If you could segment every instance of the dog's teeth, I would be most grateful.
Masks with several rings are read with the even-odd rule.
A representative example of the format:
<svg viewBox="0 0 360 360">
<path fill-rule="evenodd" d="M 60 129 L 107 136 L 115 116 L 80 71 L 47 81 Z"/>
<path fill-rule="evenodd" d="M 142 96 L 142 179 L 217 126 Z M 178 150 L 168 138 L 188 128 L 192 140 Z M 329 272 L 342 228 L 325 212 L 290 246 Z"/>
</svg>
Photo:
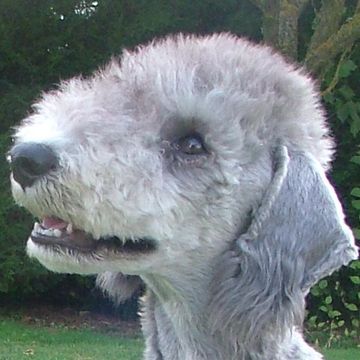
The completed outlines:
<svg viewBox="0 0 360 360">
<path fill-rule="evenodd" d="M 39 223 L 37 222 L 35 222 L 34 225 L 33 230 L 36 232 L 40 232 L 41 231 L 41 227 Z"/>
<path fill-rule="evenodd" d="M 42 229 L 42 234 L 46 235 L 47 236 L 51 236 L 49 237 L 53 236 L 53 230 L 51 229 L 44 229 L 43 231 Z"/>
<path fill-rule="evenodd" d="M 73 225 L 70 223 L 69 223 L 66 228 L 66 230 L 67 234 L 71 234 L 73 231 Z"/>
<path fill-rule="evenodd" d="M 61 230 L 58 229 L 54 229 L 53 231 L 53 235 L 58 238 L 60 238 L 62 234 Z"/>
</svg>

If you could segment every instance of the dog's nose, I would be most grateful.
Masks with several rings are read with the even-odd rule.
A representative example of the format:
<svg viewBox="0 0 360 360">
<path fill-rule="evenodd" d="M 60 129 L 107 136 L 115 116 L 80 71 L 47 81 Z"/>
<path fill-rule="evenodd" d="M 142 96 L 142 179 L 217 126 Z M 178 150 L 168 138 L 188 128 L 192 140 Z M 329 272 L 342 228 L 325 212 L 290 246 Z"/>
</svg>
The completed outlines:
<svg viewBox="0 0 360 360">
<path fill-rule="evenodd" d="M 32 186 L 34 182 L 56 168 L 58 164 L 58 159 L 52 149 L 47 145 L 35 143 L 24 143 L 16 145 L 11 149 L 9 154 L 10 158 L 10 164 L 12 171 L 14 180 L 16 181 L 24 188 Z"/>
</svg>

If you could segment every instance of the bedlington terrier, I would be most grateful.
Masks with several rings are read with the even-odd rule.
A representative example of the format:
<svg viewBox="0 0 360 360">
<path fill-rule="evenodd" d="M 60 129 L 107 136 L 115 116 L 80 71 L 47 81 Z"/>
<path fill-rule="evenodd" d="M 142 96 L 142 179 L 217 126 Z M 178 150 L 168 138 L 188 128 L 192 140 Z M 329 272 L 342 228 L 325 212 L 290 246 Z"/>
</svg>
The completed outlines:
<svg viewBox="0 0 360 360">
<path fill-rule="evenodd" d="M 34 106 L 34 110 L 16 130 L 9 158 L 12 170 L 12 189 L 15 200 L 38 218 L 27 243 L 27 252 L 51 270 L 64 273 L 99 274 L 98 284 L 119 303 L 132 293 L 143 280 L 148 291 L 143 299 L 142 327 L 146 339 L 145 360 L 315 360 L 323 357 L 303 341 L 301 330 L 304 313 L 304 298 L 313 284 L 357 256 L 354 240 L 334 191 L 325 176 L 333 151 L 333 146 L 314 84 L 304 71 L 288 64 L 270 49 L 227 34 L 200 37 L 177 35 L 130 50 L 88 79 L 76 78 L 62 83 L 58 90 L 45 94 Z"/>
</svg>

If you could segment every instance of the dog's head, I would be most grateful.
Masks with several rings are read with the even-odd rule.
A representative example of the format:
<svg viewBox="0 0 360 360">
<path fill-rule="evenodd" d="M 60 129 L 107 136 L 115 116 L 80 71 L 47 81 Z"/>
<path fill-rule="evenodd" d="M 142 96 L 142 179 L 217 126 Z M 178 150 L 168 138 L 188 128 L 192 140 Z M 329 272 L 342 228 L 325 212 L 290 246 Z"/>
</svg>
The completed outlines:
<svg viewBox="0 0 360 360">
<path fill-rule="evenodd" d="M 332 154 L 332 145 L 312 80 L 268 49 L 225 34 L 206 37 L 171 37 L 124 54 L 119 61 L 115 61 L 89 79 L 73 79 L 60 85 L 58 90 L 43 95 L 32 112 L 16 130 L 9 156 L 12 169 L 12 189 L 15 200 L 38 218 L 27 244 L 28 253 L 53 271 L 87 273 L 117 271 L 129 274 L 162 273 L 192 268 L 211 261 L 228 248 L 240 258 L 240 270 L 227 258 L 223 275 L 240 276 L 249 301 L 256 289 L 266 297 L 275 281 L 279 291 L 287 295 L 292 285 L 306 290 L 314 281 L 355 257 L 353 239 L 344 222 L 340 205 L 324 175 Z"/>
</svg>

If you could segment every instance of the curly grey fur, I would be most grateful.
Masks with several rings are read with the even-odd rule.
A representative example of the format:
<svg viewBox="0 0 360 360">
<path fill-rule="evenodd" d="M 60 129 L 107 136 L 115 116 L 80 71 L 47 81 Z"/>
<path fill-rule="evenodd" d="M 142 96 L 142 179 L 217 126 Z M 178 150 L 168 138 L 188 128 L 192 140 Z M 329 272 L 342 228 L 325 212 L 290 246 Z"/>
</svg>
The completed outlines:
<svg viewBox="0 0 360 360">
<path fill-rule="evenodd" d="M 98 285 L 118 303 L 134 293 L 143 281 L 148 291 L 143 300 L 142 328 L 146 339 L 145 360 L 315 360 L 323 357 L 304 342 L 301 332 L 305 297 L 310 287 L 323 277 L 358 256 L 353 237 L 345 222 L 340 203 L 325 175 L 333 152 L 333 146 L 314 84 L 304 71 L 288 64 L 269 48 L 255 45 L 227 34 L 201 37 L 180 35 L 163 39 L 124 54 L 89 79 L 73 79 L 63 83 L 57 91 L 45 94 L 34 107 L 34 111 L 16 130 L 15 143 L 37 142 L 51 147 L 59 158 L 60 168 L 24 191 L 12 178 L 14 199 L 38 217 L 55 216 L 85 231 L 95 239 L 113 237 L 135 241 L 144 237 L 153 239 L 157 250 L 150 253 L 126 253 L 102 247 L 91 254 L 69 250 L 60 246 L 53 250 L 28 239 L 27 252 L 53 271 L 99 275 Z M 182 151 L 177 142 L 183 137 L 196 132 L 204 139 L 206 151 L 192 156 Z"/>
</svg>

